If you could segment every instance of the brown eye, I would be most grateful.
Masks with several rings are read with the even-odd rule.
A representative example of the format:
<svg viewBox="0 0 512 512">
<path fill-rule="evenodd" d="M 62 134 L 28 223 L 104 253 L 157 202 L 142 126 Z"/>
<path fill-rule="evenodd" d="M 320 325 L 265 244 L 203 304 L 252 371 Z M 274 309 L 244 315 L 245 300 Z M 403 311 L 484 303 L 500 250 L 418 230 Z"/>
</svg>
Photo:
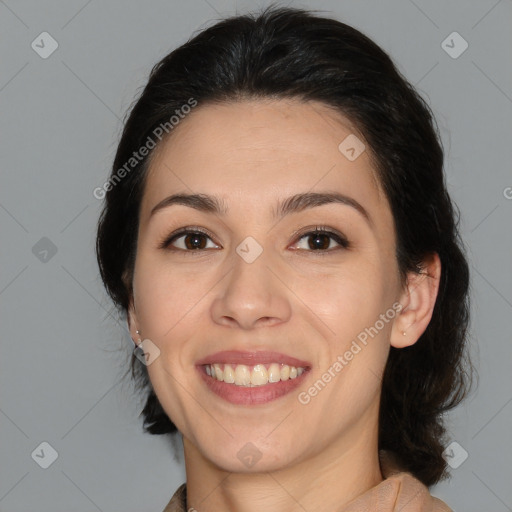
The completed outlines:
<svg viewBox="0 0 512 512">
<path fill-rule="evenodd" d="M 203 249 L 207 246 L 206 240 L 206 236 L 200 233 L 190 233 L 183 236 L 184 244 L 186 248 L 190 250 L 199 249 Z"/>
<path fill-rule="evenodd" d="M 193 230 L 187 229 L 189 230 L 183 230 L 172 235 L 161 243 L 159 247 L 162 248 L 166 248 L 174 250 L 192 251 L 199 250 L 203 250 L 211 248 L 218 248 L 218 246 L 212 243 L 209 235 L 197 229 Z M 213 246 L 207 246 L 209 239 Z"/>
<path fill-rule="evenodd" d="M 297 245 L 297 249 L 316 252 L 325 252 L 335 250 L 336 246 L 343 248 L 349 248 L 349 243 L 346 238 L 339 234 L 334 232 L 319 228 L 318 228 L 313 231 L 305 233 L 299 237 L 299 241 L 304 239 L 305 241 L 301 247 Z"/>
<path fill-rule="evenodd" d="M 323 233 L 316 233 L 308 236 L 308 247 L 313 250 L 325 250 L 329 249 L 332 239 L 331 237 Z"/>
<path fill-rule="evenodd" d="M 160 243 L 159 247 L 163 249 L 175 250 L 188 252 L 195 251 L 199 251 L 220 247 L 212 241 L 210 235 L 197 228 L 193 229 L 185 229 L 173 234 Z M 296 248 L 310 252 L 326 253 L 341 248 L 348 248 L 350 245 L 346 238 L 339 233 L 320 228 L 316 228 L 314 231 L 310 231 L 303 234 L 299 237 L 299 243 Z"/>
</svg>

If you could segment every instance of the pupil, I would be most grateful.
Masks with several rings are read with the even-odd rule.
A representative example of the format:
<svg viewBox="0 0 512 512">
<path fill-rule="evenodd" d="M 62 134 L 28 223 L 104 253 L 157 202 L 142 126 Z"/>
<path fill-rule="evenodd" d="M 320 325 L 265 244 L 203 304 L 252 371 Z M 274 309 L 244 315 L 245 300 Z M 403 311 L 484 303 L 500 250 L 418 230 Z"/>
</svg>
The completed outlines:
<svg viewBox="0 0 512 512">
<path fill-rule="evenodd" d="M 204 243 L 201 243 L 201 238 L 205 238 L 200 234 L 194 234 L 190 235 L 190 234 L 185 238 L 187 248 L 190 249 L 200 249 L 204 248 Z M 190 244 L 189 241 L 193 241 Z"/>
<path fill-rule="evenodd" d="M 315 234 L 317 235 L 312 235 L 311 237 L 314 241 L 314 243 L 310 244 L 310 248 L 313 249 L 327 249 L 329 245 L 329 238 L 327 235 L 323 234 Z M 321 242 L 323 238 L 324 243 Z M 326 245 L 325 242 L 326 242 L 328 243 Z"/>
</svg>

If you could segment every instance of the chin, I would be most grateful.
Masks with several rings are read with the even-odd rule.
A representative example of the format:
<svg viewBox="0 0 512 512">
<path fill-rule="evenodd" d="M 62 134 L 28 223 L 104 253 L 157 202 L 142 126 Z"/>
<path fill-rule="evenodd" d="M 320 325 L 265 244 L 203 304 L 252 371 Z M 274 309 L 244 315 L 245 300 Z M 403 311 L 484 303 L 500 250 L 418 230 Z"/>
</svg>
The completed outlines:
<svg viewBox="0 0 512 512">
<path fill-rule="evenodd" d="M 238 438 L 232 438 L 228 441 L 220 442 L 214 446 L 211 445 L 202 450 L 204 456 L 221 469 L 228 472 L 239 473 L 258 473 L 276 471 L 286 468 L 290 464 L 299 456 L 299 454 L 290 452 L 294 447 L 287 447 L 285 443 L 281 443 L 277 439 L 270 443 L 267 439 L 262 439 L 255 436 L 252 442 L 250 436 L 241 436 Z"/>
</svg>

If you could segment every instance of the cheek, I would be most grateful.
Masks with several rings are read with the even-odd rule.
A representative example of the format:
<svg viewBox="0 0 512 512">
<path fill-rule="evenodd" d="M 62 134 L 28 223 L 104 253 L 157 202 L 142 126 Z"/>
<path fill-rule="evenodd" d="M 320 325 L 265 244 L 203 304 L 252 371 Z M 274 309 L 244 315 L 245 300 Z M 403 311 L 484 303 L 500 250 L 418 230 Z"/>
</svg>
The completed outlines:
<svg viewBox="0 0 512 512">
<path fill-rule="evenodd" d="M 344 338 L 355 329 L 365 326 L 370 321 L 374 322 L 380 313 L 384 312 L 387 307 L 386 302 L 392 297 L 389 293 L 389 287 L 380 263 L 372 262 L 355 257 L 351 260 L 325 271 L 310 274 L 306 276 L 294 279 L 294 291 L 313 312 L 324 320 L 333 331 Z"/>
<path fill-rule="evenodd" d="M 205 293 L 205 279 L 199 279 L 197 275 L 177 271 L 166 263 L 142 256 L 138 258 L 134 280 L 135 305 L 137 310 L 137 314 L 141 324 L 156 337 L 161 337 L 180 322 L 196 307 Z"/>
</svg>

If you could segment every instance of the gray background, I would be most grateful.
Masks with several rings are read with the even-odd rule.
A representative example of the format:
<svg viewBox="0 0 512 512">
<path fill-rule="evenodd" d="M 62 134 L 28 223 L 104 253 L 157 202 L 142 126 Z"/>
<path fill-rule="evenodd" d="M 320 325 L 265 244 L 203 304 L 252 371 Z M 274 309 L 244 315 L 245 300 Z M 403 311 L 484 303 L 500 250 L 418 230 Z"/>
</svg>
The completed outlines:
<svg viewBox="0 0 512 512">
<path fill-rule="evenodd" d="M 0 289 L 2 323 L 0 373 L 0 511 L 160 511 L 185 477 L 182 458 L 175 460 L 171 443 L 165 438 L 143 434 L 138 416 L 142 404 L 128 378 L 121 378 L 128 364 L 132 342 L 102 289 L 93 253 L 95 225 L 101 205 L 92 192 L 107 179 L 125 113 L 154 63 L 212 20 L 267 4 L 227 0 L 124 2 L 114 0 L 24 1 L 0 0 L 0 96 L 1 158 L 0 221 L 2 231 Z M 294 6 L 319 9 L 362 30 L 389 52 L 405 76 L 416 85 L 435 111 L 445 146 L 449 190 L 461 210 L 462 234 L 468 246 L 472 272 L 473 319 L 470 348 L 480 376 L 477 391 L 448 417 L 451 439 L 457 442 L 455 460 L 467 452 L 469 456 L 452 474 L 452 479 L 432 488 L 432 493 L 446 500 L 456 512 L 512 511 L 512 395 L 510 321 L 512 314 L 511 231 L 512 195 L 511 150 L 512 88 L 512 2 L 508 0 L 471 1 L 348 1 L 288 2 Z M 42 31 L 48 31 L 60 46 L 45 60 L 30 45 Z M 59 453 L 49 469 L 42 469 L 30 455 L 45 440 Z M 455 30 L 470 44 L 463 54 L 453 59 L 440 45 Z"/>
</svg>

